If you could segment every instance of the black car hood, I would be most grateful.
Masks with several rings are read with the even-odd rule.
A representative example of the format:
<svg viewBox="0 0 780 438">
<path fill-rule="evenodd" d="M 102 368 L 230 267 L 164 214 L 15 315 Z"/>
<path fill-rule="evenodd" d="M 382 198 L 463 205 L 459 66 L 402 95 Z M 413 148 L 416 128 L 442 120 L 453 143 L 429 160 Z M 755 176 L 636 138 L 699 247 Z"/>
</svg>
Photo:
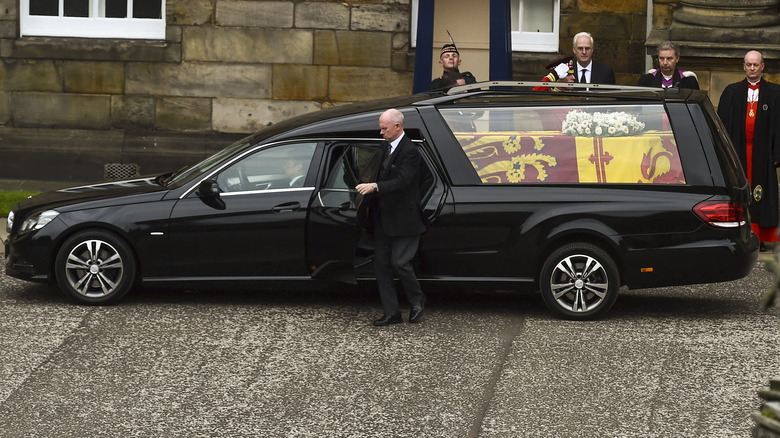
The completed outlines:
<svg viewBox="0 0 780 438">
<path fill-rule="evenodd" d="M 95 184 L 62 189 L 42 193 L 19 202 L 16 207 L 19 211 L 51 209 L 66 210 L 92 207 L 141 202 L 147 202 L 161 199 L 168 189 L 155 183 L 153 178 L 147 178 Z M 127 199 L 136 197 L 139 199 Z"/>
</svg>

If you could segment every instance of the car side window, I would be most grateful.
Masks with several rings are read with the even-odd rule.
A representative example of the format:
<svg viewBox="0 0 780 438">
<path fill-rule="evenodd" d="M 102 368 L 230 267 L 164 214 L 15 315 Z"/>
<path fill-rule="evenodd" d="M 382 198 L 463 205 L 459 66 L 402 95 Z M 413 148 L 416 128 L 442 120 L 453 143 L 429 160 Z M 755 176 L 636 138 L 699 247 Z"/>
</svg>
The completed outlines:
<svg viewBox="0 0 780 438">
<path fill-rule="evenodd" d="M 276 189 L 286 189 L 304 187 L 317 143 L 311 142 L 279 145 L 263 148 L 241 158 L 220 172 L 216 178 L 220 189 L 224 192 L 234 192 Z"/>
<path fill-rule="evenodd" d="M 439 110 L 483 184 L 557 183 L 686 184 L 676 142 L 667 113 L 661 104 L 612 105 L 519 107 L 456 109 L 445 108 Z"/>
<path fill-rule="evenodd" d="M 378 142 L 374 144 L 361 143 L 341 144 L 337 145 L 331 149 L 328 176 L 323 188 L 330 189 L 353 189 L 358 183 L 375 181 L 382 158 L 382 151 L 378 146 Z"/>
</svg>

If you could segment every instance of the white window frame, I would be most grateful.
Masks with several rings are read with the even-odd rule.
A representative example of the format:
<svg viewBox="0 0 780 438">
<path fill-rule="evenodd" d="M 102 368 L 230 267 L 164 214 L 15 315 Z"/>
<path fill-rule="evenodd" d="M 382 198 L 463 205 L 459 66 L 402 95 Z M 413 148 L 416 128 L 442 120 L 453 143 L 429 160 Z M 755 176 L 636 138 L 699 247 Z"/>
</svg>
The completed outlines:
<svg viewBox="0 0 780 438">
<path fill-rule="evenodd" d="M 412 48 L 416 48 L 417 36 L 418 16 L 419 4 L 419 0 L 412 0 L 411 5 L 412 10 L 411 19 L 411 39 L 410 44 Z"/>
<path fill-rule="evenodd" d="M 558 52 L 559 46 L 560 16 L 560 0 L 554 0 L 553 11 L 553 31 L 548 33 L 533 32 L 511 31 L 512 51 L 538 52 Z M 519 26 L 522 27 L 523 18 L 524 3 L 531 0 L 517 0 L 519 3 Z"/>
<path fill-rule="evenodd" d="M 103 17 L 105 4 L 104 0 L 90 0 L 90 17 L 64 17 L 64 0 L 59 0 L 59 16 L 52 16 L 30 15 L 30 0 L 20 0 L 20 37 L 39 36 L 62 37 L 147 39 L 164 40 L 166 23 L 165 0 L 161 1 L 161 14 L 159 19 L 139 18 L 131 18 L 133 0 L 126 0 L 128 7 L 128 18 L 109 18 Z"/>
</svg>

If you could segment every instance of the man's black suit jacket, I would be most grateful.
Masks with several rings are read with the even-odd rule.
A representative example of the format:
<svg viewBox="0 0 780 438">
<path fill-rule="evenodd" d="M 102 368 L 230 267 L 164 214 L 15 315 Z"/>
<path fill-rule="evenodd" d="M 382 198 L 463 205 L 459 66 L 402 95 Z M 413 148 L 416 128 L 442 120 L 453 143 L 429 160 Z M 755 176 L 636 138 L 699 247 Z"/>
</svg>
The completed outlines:
<svg viewBox="0 0 780 438">
<path fill-rule="evenodd" d="M 420 188 L 421 156 L 408 136 L 404 135 L 392 155 L 386 157 L 381 166 L 377 180 L 378 191 L 374 196 L 373 202 L 378 203 L 378 210 L 373 212 L 381 216 L 381 223 L 385 234 L 392 237 L 416 235 L 425 232 L 425 226 L 420 205 Z M 382 142 L 385 147 L 389 147 L 388 142 Z"/>
<path fill-rule="evenodd" d="M 593 60 L 592 63 L 592 67 L 591 78 L 589 83 L 598 84 L 615 84 L 615 77 L 613 69 L 610 67 L 597 61 Z M 575 80 L 579 82 L 579 76 L 575 76 Z M 579 75 L 578 70 L 575 73 Z"/>
</svg>

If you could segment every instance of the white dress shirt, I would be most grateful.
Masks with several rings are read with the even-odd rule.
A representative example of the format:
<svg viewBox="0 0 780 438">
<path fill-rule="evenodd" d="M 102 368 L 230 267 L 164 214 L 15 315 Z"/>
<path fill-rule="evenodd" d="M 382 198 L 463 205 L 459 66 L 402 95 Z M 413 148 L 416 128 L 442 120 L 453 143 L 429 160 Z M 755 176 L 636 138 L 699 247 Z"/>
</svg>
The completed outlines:
<svg viewBox="0 0 780 438">
<path fill-rule="evenodd" d="M 405 133 L 404 134 L 403 130 L 400 136 L 390 143 L 390 154 L 392 154 L 393 153 L 403 137 Z"/>
<path fill-rule="evenodd" d="M 576 63 L 577 67 L 577 72 L 575 79 L 576 82 L 580 82 L 580 78 L 582 74 L 582 70 L 586 70 L 585 73 L 586 83 L 591 83 L 593 62 L 591 61 L 586 67 L 582 67 L 579 63 Z"/>
</svg>

